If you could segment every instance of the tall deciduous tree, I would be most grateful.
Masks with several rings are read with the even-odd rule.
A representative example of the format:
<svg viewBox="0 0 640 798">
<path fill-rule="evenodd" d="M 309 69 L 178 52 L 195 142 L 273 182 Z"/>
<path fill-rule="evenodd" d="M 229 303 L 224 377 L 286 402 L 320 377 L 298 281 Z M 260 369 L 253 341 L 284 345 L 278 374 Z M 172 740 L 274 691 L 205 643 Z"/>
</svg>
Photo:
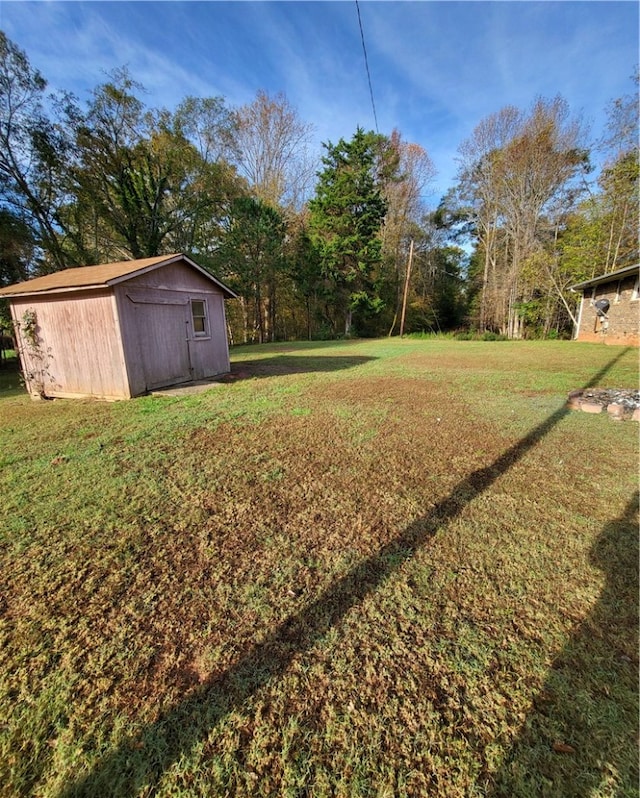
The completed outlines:
<svg viewBox="0 0 640 798">
<path fill-rule="evenodd" d="M 312 126 L 301 121 L 297 113 L 282 93 L 273 97 L 260 90 L 252 104 L 241 107 L 236 114 L 236 127 L 235 131 L 239 171 L 247 180 L 251 190 L 260 200 L 273 206 L 299 210 L 307 198 L 314 168 L 308 152 Z"/>
<path fill-rule="evenodd" d="M 5 208 L 0 208 L 0 286 L 5 286 L 28 279 L 30 275 L 29 267 L 32 262 L 35 245 L 32 230 L 23 220 Z"/>
<path fill-rule="evenodd" d="M 609 104 L 607 130 L 601 146 L 608 157 L 599 179 L 599 215 L 603 229 L 603 241 L 606 251 L 601 257 L 600 266 L 605 273 L 638 261 L 639 178 L 640 172 L 640 154 L 638 146 L 638 130 L 640 119 L 640 100 L 638 92 L 639 76 L 637 71 L 633 78 L 636 90 L 630 94 L 615 100 Z"/>
<path fill-rule="evenodd" d="M 237 160 L 236 121 L 234 113 L 227 108 L 222 97 L 200 98 L 187 97 L 178 107 L 168 125 L 173 135 L 189 142 L 194 148 L 178 193 L 173 196 L 170 205 L 175 220 L 166 242 L 175 251 L 192 252 L 205 261 L 212 256 L 218 248 L 225 220 L 228 218 L 232 202 L 247 192 L 247 182 L 239 176 L 233 162 Z"/>
<path fill-rule="evenodd" d="M 400 133 L 395 129 L 388 141 L 387 147 L 395 155 L 395 159 L 387 158 L 392 170 L 384 184 L 384 195 L 387 202 L 387 210 L 383 232 L 383 256 L 387 265 L 395 304 L 393 321 L 391 327 L 393 332 L 401 305 L 408 261 L 409 242 L 413 236 L 413 232 L 420 224 L 425 212 L 424 193 L 429 183 L 435 176 L 436 172 L 433 163 L 424 148 L 417 144 L 403 141 Z"/>
<path fill-rule="evenodd" d="M 229 148 L 228 140 L 222 141 L 216 150 L 215 139 L 221 130 L 230 133 L 225 126 L 225 115 L 216 102 L 187 100 L 174 115 L 166 111 L 147 110 L 137 95 L 141 88 L 125 70 L 117 70 L 110 81 L 96 89 L 88 111 L 77 131 L 78 165 L 75 172 L 77 202 L 68 209 L 76 236 L 76 246 L 81 249 L 87 262 L 126 256 L 137 258 L 153 256 L 169 251 L 206 251 L 211 240 L 218 236 L 214 226 L 227 214 L 229 202 L 242 190 L 235 171 L 220 155 Z M 188 124 L 185 118 L 190 111 L 191 115 Z"/>
<path fill-rule="evenodd" d="M 340 140 L 337 145 L 325 144 L 327 153 L 322 160 L 324 167 L 320 173 L 315 196 L 309 203 L 311 233 L 319 252 L 323 277 L 333 286 L 335 310 L 343 315 L 345 335 L 351 334 L 353 316 L 362 323 L 381 310 L 383 303 L 379 293 L 380 270 L 382 263 L 381 231 L 387 207 L 378 172 L 381 137 L 374 133 L 358 128 L 351 141 Z"/>
<path fill-rule="evenodd" d="M 233 161 L 238 156 L 237 141 L 237 120 L 233 112 L 227 108 L 222 97 L 190 97 L 181 101 L 174 114 L 175 129 L 194 145 L 202 161 L 209 164 Z"/>
<path fill-rule="evenodd" d="M 0 30 L 0 196 L 16 216 L 29 226 L 41 257 L 39 267 L 44 272 L 69 265 L 69 255 L 64 246 L 64 227 L 59 211 L 67 199 L 68 182 L 66 177 L 68 164 L 72 159 L 72 148 L 68 124 L 62 124 L 75 116 L 75 105 L 72 98 L 66 95 L 46 98 L 46 81 L 38 71 L 32 68 L 25 53 Z M 49 103 L 49 114 L 44 107 L 45 101 Z"/>
<path fill-rule="evenodd" d="M 537 100 L 527 115 L 513 108 L 507 108 L 480 123 L 470 140 L 461 146 L 460 196 L 472 211 L 475 221 L 478 247 L 482 253 L 484 264 L 482 279 L 479 323 L 481 328 L 493 327 L 513 338 L 522 337 L 525 319 L 521 307 L 531 299 L 532 283 L 524 277 L 526 267 L 538 258 L 554 224 L 553 216 L 575 204 L 576 192 L 572 190 L 572 182 L 589 164 L 583 144 L 583 131 L 578 120 L 570 118 L 567 103 L 559 97 L 552 100 Z"/>
<path fill-rule="evenodd" d="M 638 262 L 640 256 L 638 236 L 640 169 L 637 135 L 639 118 L 639 95 L 635 92 L 609 103 L 606 133 L 599 146 L 606 159 L 595 187 L 565 219 L 555 241 L 554 256 L 548 265 L 550 278 L 569 314 L 576 320 L 570 306 L 576 301 L 568 289 L 573 284 Z M 637 75 L 634 80 L 637 86 Z"/>
<path fill-rule="evenodd" d="M 102 259 L 102 250 L 108 249 L 110 258 L 118 251 L 136 258 L 155 256 L 161 252 L 167 235 L 173 226 L 168 206 L 171 194 L 181 188 L 181 180 L 195 159 L 187 140 L 180 136 L 173 136 L 161 120 L 146 112 L 142 102 L 134 93 L 142 88 L 123 69 L 112 74 L 112 80 L 96 89 L 85 120 L 78 130 L 77 141 L 80 162 L 75 174 L 83 208 L 90 208 L 100 228 L 111 240 L 95 241 L 92 248 L 86 247 L 88 257 Z"/>
</svg>

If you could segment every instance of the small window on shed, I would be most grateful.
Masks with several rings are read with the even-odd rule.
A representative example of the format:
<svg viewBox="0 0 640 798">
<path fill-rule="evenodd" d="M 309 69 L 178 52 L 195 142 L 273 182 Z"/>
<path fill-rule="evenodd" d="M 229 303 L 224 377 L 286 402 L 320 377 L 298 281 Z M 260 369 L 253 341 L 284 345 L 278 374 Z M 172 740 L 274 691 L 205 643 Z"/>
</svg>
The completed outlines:
<svg viewBox="0 0 640 798">
<path fill-rule="evenodd" d="M 631 301 L 638 301 L 640 298 L 640 277 L 636 277 L 631 297 Z"/>
<path fill-rule="evenodd" d="M 205 337 L 209 335 L 208 330 L 207 307 L 205 300 L 191 300 L 191 311 L 194 335 L 197 337 Z"/>
</svg>

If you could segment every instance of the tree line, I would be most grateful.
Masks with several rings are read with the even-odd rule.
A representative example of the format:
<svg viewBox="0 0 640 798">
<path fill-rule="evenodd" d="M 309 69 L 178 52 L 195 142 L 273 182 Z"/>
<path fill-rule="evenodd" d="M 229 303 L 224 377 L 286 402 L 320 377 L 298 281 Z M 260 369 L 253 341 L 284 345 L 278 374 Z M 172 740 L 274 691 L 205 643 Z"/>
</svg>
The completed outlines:
<svg viewBox="0 0 640 798">
<path fill-rule="evenodd" d="M 561 98 L 537 99 L 528 110 L 506 107 L 482 121 L 459 149 L 460 168 L 455 183 L 434 211 L 423 202 L 436 171 L 425 148 L 404 140 L 399 130 L 385 136 L 358 128 L 350 138 L 324 144 L 320 161 L 311 153 L 312 125 L 303 122 L 284 96 L 259 92 L 251 104 L 231 109 L 222 97 L 187 97 L 173 110 L 146 107 L 142 87 L 125 68 L 115 69 L 82 106 L 69 92 L 48 93 L 46 79 L 31 65 L 26 54 L 0 31 L 0 286 L 73 266 L 184 252 L 228 284 L 240 297 L 227 306 L 232 343 L 466 329 L 511 337 L 568 335 L 576 304 L 568 289 L 571 284 L 637 261 L 638 177 L 637 94 L 614 100 L 609 109 L 609 133 L 598 145 L 606 154 L 605 166 L 594 181 L 586 130 Z"/>
</svg>

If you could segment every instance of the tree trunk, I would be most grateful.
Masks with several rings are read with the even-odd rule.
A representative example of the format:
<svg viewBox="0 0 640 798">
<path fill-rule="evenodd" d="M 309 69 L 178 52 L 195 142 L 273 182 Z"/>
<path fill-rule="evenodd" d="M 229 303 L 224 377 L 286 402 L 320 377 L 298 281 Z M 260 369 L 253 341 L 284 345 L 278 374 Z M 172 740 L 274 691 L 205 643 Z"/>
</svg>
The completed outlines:
<svg viewBox="0 0 640 798">
<path fill-rule="evenodd" d="M 269 306 L 270 328 L 270 338 L 271 342 L 276 342 L 276 311 L 277 307 L 276 294 L 276 281 L 274 277 L 271 281 L 269 289 Z"/>
<path fill-rule="evenodd" d="M 400 328 L 400 337 L 402 337 L 404 333 L 405 316 L 408 292 L 410 281 L 414 246 L 414 242 L 411 238 L 409 256 L 405 280 L 403 295 Z"/>
<path fill-rule="evenodd" d="M 264 326 L 262 304 L 262 300 L 260 287 L 257 283 L 254 288 L 255 296 L 255 314 L 254 329 L 257 334 L 258 342 L 262 344 L 264 341 Z"/>
<path fill-rule="evenodd" d="M 489 269 L 490 257 L 488 247 L 488 241 L 485 244 L 485 257 L 481 295 L 480 313 L 479 326 L 480 332 L 484 333 L 486 329 L 486 318 L 487 296 Z"/>
<path fill-rule="evenodd" d="M 248 330 L 249 326 L 248 315 L 248 309 L 246 299 L 242 296 L 239 297 L 240 300 L 242 313 L 243 331 L 243 343 L 247 344 L 249 339 L 249 335 Z"/>
</svg>

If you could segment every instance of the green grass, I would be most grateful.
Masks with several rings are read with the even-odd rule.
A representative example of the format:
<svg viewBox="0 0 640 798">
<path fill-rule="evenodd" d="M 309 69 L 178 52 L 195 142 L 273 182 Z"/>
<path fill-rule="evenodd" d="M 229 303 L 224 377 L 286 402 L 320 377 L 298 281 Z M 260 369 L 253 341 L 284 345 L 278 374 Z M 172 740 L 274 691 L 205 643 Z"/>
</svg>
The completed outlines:
<svg viewBox="0 0 640 798">
<path fill-rule="evenodd" d="M 635 796 L 637 789 L 638 544 L 637 494 L 638 424 L 565 410 L 567 393 L 587 385 L 635 389 L 638 383 L 637 351 L 564 342 L 478 342 L 435 338 L 241 347 L 234 351 L 232 377 L 204 393 L 178 398 L 154 396 L 118 403 L 58 400 L 33 403 L 9 372 L 0 372 L 0 795 L 14 796 L 572 796 Z"/>
</svg>

